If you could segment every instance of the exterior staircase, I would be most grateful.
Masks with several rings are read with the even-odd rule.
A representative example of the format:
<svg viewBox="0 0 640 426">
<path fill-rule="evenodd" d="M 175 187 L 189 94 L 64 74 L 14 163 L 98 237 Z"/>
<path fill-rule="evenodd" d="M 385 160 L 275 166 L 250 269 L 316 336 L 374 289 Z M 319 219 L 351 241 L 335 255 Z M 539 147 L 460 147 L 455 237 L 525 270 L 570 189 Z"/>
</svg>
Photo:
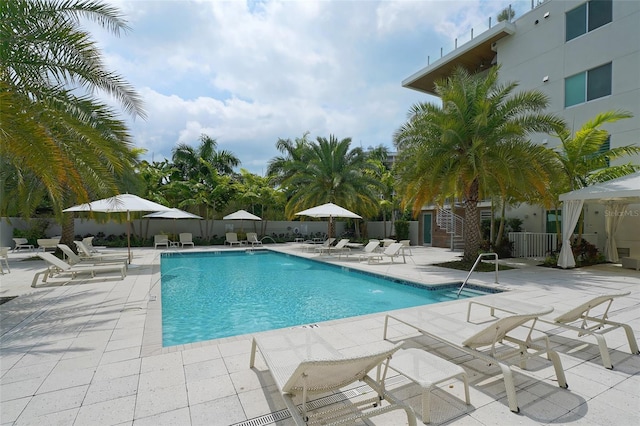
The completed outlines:
<svg viewBox="0 0 640 426">
<path fill-rule="evenodd" d="M 436 215 L 436 223 L 440 229 L 446 232 L 449 238 L 449 247 L 453 250 L 460 250 L 464 249 L 464 218 L 456 214 L 449 208 L 443 208 L 438 208 Z"/>
</svg>

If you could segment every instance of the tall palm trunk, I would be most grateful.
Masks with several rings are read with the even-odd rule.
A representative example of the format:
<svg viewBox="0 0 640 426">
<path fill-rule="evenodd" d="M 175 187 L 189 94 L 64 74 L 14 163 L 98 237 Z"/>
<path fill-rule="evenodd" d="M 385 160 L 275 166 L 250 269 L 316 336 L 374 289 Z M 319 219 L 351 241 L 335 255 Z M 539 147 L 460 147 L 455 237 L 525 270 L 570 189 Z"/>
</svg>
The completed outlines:
<svg viewBox="0 0 640 426">
<path fill-rule="evenodd" d="M 476 178 L 471 184 L 465 200 L 465 242 L 463 260 L 467 262 L 473 262 L 477 256 L 479 250 L 481 233 L 480 232 L 480 222 L 477 208 L 479 192 L 479 183 Z"/>
<path fill-rule="evenodd" d="M 61 236 L 60 243 L 69 246 L 72 250 L 76 250 L 75 244 L 73 244 L 75 232 L 75 219 L 73 213 L 63 213 L 63 217 L 61 225 Z"/>
</svg>

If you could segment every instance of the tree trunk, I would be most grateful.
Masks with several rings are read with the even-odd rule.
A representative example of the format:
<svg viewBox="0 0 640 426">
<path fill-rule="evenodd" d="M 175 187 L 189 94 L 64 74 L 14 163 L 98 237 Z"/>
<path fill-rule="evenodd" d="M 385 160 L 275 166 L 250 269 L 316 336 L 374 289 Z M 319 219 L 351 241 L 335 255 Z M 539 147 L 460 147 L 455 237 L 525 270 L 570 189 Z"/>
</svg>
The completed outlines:
<svg viewBox="0 0 640 426">
<path fill-rule="evenodd" d="M 69 246 L 74 252 L 78 252 L 74 243 L 73 245 L 75 231 L 74 224 L 74 213 L 63 213 L 62 227 L 61 234 L 61 238 L 60 243 Z M 56 249 L 57 252 L 59 249 Z"/>
<path fill-rule="evenodd" d="M 464 239 L 464 253 L 463 260 L 467 262 L 473 262 L 477 256 L 479 251 L 481 234 L 480 229 L 480 224 L 477 206 L 479 191 L 479 184 L 476 178 L 472 183 L 465 200 L 465 216 Z"/>
</svg>

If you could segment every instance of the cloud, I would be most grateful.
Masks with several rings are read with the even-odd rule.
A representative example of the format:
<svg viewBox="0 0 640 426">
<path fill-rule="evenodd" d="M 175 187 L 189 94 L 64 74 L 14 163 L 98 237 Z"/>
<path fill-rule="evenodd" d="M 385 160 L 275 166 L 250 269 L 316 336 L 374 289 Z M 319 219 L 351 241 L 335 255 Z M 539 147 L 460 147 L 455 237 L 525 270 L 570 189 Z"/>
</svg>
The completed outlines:
<svg viewBox="0 0 640 426">
<path fill-rule="evenodd" d="M 103 49 L 108 66 L 131 82 L 144 98 L 148 119 L 131 122 L 135 144 L 148 150 L 148 157 L 157 160 L 171 156 L 171 149 L 178 143 L 198 144 L 198 137 L 204 132 L 217 140 L 219 148 L 232 151 L 251 172 L 261 173 L 269 160 L 279 154 L 274 147 L 278 138 L 296 138 L 309 131 L 311 137 L 335 135 L 340 138 L 352 137 L 354 145 L 392 147 L 392 133 L 406 120 L 406 112 L 413 103 L 435 99 L 401 87 L 402 80 L 426 65 L 426 56 L 440 51 L 438 47 L 451 40 L 451 34 L 486 19 L 504 6 L 501 1 L 250 1 L 135 1 L 119 0 L 110 2 L 122 9 L 132 28 L 131 34 L 116 39 L 103 31 L 95 33 Z"/>
</svg>

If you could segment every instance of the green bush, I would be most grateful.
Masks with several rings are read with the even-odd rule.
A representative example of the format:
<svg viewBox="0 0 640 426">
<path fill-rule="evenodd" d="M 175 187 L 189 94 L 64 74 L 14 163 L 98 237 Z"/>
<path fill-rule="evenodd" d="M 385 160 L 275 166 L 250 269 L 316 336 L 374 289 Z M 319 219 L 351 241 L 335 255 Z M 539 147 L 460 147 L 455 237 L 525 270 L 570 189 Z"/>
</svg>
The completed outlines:
<svg viewBox="0 0 640 426">
<path fill-rule="evenodd" d="M 408 221 L 404 220 L 396 220 L 395 223 L 395 228 L 397 240 L 405 240 L 409 239 L 409 227 L 410 225 Z"/>
<path fill-rule="evenodd" d="M 26 229 L 22 230 L 15 228 L 13 230 L 13 236 L 19 238 L 27 238 L 28 242 L 33 245 L 37 247 L 37 239 L 46 238 L 46 231 L 49 226 L 49 221 L 44 219 L 39 219 L 35 220 L 31 220 L 29 223 L 30 226 Z"/>
</svg>

